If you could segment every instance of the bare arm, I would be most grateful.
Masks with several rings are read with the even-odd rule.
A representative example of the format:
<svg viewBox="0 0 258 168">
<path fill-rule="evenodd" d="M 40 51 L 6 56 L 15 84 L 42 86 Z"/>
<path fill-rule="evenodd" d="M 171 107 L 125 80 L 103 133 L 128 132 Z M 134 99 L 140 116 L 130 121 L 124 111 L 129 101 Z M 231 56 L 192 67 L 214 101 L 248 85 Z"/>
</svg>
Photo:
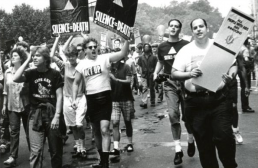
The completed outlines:
<svg viewBox="0 0 258 168">
<path fill-rule="evenodd" d="M 155 80 L 156 79 L 159 72 L 161 71 L 164 66 L 164 61 L 158 61 L 156 65 L 156 68 L 155 68 L 153 80 Z"/>
<path fill-rule="evenodd" d="M 63 46 L 62 51 L 65 51 L 68 47 L 70 43 L 73 38 L 72 34 L 68 39 Z"/>
<path fill-rule="evenodd" d="M 108 55 L 110 60 L 110 62 L 115 62 L 120 60 L 125 57 L 125 54 L 126 56 L 129 49 L 129 43 L 130 42 L 126 41 L 125 42 L 121 50 L 121 51 L 113 53 L 109 53 Z"/>
<path fill-rule="evenodd" d="M 109 74 L 112 79 L 117 82 L 125 83 L 126 84 L 130 84 L 131 82 L 131 76 L 126 76 L 126 79 L 125 80 L 116 78 L 113 74 L 109 73 L 111 74 Z"/>
<path fill-rule="evenodd" d="M 79 85 L 83 77 L 82 74 L 77 71 L 76 72 L 75 77 L 72 88 L 73 92 L 72 90 L 72 106 L 75 110 L 77 107 L 76 100 L 78 92 Z"/>
<path fill-rule="evenodd" d="M 51 128 L 53 129 L 57 129 L 59 126 L 59 121 L 62 110 L 63 98 L 63 88 L 61 87 L 57 89 L 56 92 L 57 101 L 56 104 L 56 109 L 54 117 L 52 120 L 51 124 Z"/>
<path fill-rule="evenodd" d="M 186 72 L 180 71 L 174 68 L 172 68 L 171 73 L 171 75 L 172 79 L 177 80 L 187 80 L 192 78 L 196 78 L 202 75 L 202 74 L 201 70 L 197 68 L 191 70 L 193 71 L 189 72 Z"/>
<path fill-rule="evenodd" d="M 26 78 L 23 74 L 23 73 L 28 65 L 31 59 L 31 53 L 29 53 L 27 54 L 28 58 L 27 59 L 15 73 L 13 79 L 14 82 L 18 83 L 25 82 L 26 80 Z"/>
</svg>

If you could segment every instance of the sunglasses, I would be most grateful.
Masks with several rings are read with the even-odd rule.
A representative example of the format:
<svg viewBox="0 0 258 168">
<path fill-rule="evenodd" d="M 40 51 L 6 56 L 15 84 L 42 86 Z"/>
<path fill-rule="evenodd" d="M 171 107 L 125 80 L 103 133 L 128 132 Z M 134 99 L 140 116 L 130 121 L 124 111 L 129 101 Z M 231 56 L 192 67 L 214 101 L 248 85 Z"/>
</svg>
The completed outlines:
<svg viewBox="0 0 258 168">
<path fill-rule="evenodd" d="M 85 47 L 91 50 L 94 48 L 95 49 L 98 47 L 96 46 L 87 46 L 89 47 Z"/>
</svg>

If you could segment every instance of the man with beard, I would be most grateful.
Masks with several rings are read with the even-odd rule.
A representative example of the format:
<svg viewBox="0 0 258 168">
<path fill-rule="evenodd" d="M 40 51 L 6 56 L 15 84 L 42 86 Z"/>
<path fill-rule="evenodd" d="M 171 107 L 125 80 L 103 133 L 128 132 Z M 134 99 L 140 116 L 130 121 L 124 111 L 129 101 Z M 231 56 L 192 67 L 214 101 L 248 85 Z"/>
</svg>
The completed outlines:
<svg viewBox="0 0 258 168">
<path fill-rule="evenodd" d="M 157 57 L 153 56 L 152 51 L 151 45 L 146 43 L 146 44 L 143 45 L 143 49 L 144 53 L 143 55 L 139 57 L 138 64 L 140 68 L 141 79 L 142 89 L 142 102 L 140 105 L 141 107 L 146 108 L 147 108 L 148 92 L 148 87 L 150 90 L 150 96 L 151 106 L 155 106 L 155 88 L 154 90 L 155 83 L 153 80 L 153 73 L 155 69 L 157 62 Z"/>
<path fill-rule="evenodd" d="M 180 140 L 181 136 L 180 114 L 179 105 L 181 102 L 182 109 L 181 107 L 183 113 L 183 101 L 181 89 L 180 82 L 171 79 L 167 79 L 164 83 L 164 90 L 167 102 L 168 108 L 169 117 L 171 125 L 171 129 L 173 137 L 175 144 L 175 152 L 176 152 L 174 160 L 175 165 L 181 164 L 182 162 L 183 153 Z M 182 28 L 182 24 L 179 20 L 175 19 L 171 19 L 168 23 L 169 28 L 170 32 L 168 40 L 160 44 L 158 48 L 158 57 L 159 61 L 157 64 L 154 74 L 154 80 L 157 79 L 158 73 L 164 68 L 164 74 L 170 76 L 173 63 L 176 56 L 180 49 L 188 43 L 188 42 L 179 38 L 179 34 Z M 190 129 L 186 123 L 185 123 L 188 133 L 188 148 L 187 152 L 190 157 L 194 156 L 195 150 L 194 140 Z M 184 121 L 184 112 L 182 118 Z"/>
</svg>

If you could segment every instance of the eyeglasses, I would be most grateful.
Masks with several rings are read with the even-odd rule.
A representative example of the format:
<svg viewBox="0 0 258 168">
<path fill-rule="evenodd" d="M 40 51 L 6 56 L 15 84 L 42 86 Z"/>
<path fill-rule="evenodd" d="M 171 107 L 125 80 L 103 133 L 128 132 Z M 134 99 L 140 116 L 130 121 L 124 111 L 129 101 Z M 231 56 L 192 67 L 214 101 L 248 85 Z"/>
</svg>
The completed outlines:
<svg viewBox="0 0 258 168">
<path fill-rule="evenodd" d="M 85 47 L 91 50 L 94 48 L 95 49 L 98 47 L 96 46 L 87 46 L 89 47 Z"/>
</svg>

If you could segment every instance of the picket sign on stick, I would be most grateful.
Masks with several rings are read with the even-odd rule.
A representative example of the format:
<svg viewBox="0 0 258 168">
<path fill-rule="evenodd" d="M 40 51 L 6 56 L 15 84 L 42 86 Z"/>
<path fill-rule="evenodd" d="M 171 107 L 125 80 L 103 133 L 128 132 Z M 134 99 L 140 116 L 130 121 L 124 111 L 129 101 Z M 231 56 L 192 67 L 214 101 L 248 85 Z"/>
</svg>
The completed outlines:
<svg viewBox="0 0 258 168">
<path fill-rule="evenodd" d="M 136 45 L 142 42 L 141 39 L 139 28 L 134 28 L 134 33 L 135 45 Z"/>
<path fill-rule="evenodd" d="M 54 37 L 58 34 L 73 34 L 82 32 L 86 32 L 88 34 L 90 31 L 89 19 L 88 4 L 88 0 L 67 0 L 69 1 L 61 0 L 50 0 L 50 10 L 51 28 L 51 32 Z"/>
<path fill-rule="evenodd" d="M 254 18 L 234 8 L 232 8 L 223 22 L 214 40 L 214 42 L 208 51 L 206 55 L 201 63 L 199 68 L 203 73 L 201 77 L 191 79 L 193 84 L 198 85 L 211 91 L 216 92 L 220 85 L 222 81 L 222 74 L 227 73 L 229 69 L 234 61 L 242 46 L 253 26 L 254 22 Z"/>
<path fill-rule="evenodd" d="M 135 20 L 138 1 L 139 0 L 97 0 L 93 19 L 93 22 L 100 26 L 109 30 L 123 37 L 124 39 L 129 40 L 133 32 L 132 31 L 134 24 Z"/>
</svg>

